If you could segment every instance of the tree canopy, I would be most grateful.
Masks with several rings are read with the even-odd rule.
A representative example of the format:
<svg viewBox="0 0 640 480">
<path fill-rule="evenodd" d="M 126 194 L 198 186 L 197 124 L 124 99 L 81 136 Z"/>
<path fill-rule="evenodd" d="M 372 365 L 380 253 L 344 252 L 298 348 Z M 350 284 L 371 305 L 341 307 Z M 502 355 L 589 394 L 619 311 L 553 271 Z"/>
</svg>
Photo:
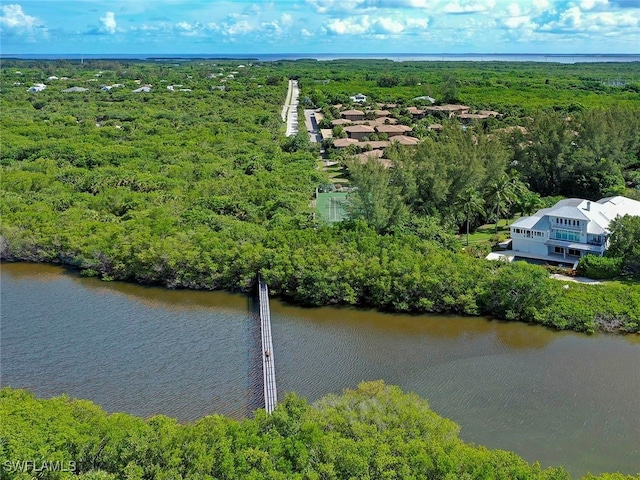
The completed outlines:
<svg viewBox="0 0 640 480">
<path fill-rule="evenodd" d="M 453 422 L 434 413 L 425 401 L 413 394 L 404 394 L 397 388 L 377 381 L 364 383 L 340 396 L 328 395 L 312 406 L 295 394 L 288 394 L 270 416 L 263 410 L 256 410 L 254 418 L 238 421 L 218 415 L 207 416 L 189 424 L 179 424 L 173 419 L 159 414 L 146 420 L 122 413 L 108 414 L 89 401 L 71 399 L 65 396 L 45 400 L 36 398 L 25 390 L 0 389 L 0 458 L 2 478 L 28 478 L 32 474 L 44 479 L 169 479 L 337 479 L 394 478 L 413 479 L 494 479 L 569 480 L 571 476 L 561 468 L 541 468 L 539 464 L 530 464 L 512 452 L 493 450 L 465 443 L 458 437 L 459 427 Z M 614 474 L 597 477 L 590 475 L 585 480 L 631 480 L 632 477 Z"/>
</svg>

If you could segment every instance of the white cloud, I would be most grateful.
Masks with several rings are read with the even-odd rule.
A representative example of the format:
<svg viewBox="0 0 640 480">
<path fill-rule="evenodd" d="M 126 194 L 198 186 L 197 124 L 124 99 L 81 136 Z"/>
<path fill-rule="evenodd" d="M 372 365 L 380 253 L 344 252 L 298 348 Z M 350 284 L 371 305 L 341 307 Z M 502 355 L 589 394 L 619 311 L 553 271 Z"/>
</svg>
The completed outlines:
<svg viewBox="0 0 640 480">
<path fill-rule="evenodd" d="M 443 13 L 456 14 L 463 14 L 484 13 L 494 8 L 496 3 L 495 0 L 472 1 L 468 0 L 454 0 L 446 5 L 443 9 Z"/>
<path fill-rule="evenodd" d="M 287 13 L 283 13 L 281 16 L 281 24 L 284 25 L 291 25 L 293 21 L 293 19 L 291 15 Z"/>
<path fill-rule="evenodd" d="M 532 23 L 530 16 L 525 15 L 520 15 L 506 18 L 502 23 L 509 29 L 515 30 L 516 29 L 522 30 L 523 29 L 531 30 L 537 27 L 536 23 Z"/>
<path fill-rule="evenodd" d="M 223 32 L 227 35 L 241 35 L 246 34 L 251 32 L 256 28 L 246 20 L 241 20 L 231 24 L 227 24 L 223 26 Z"/>
<path fill-rule="evenodd" d="M 429 23 L 429 19 L 427 18 L 410 18 L 406 20 L 406 24 L 409 29 L 425 29 L 428 27 Z"/>
<path fill-rule="evenodd" d="M 532 5 L 533 9 L 537 11 L 543 11 L 547 9 L 551 6 L 549 0 L 533 0 Z"/>
<path fill-rule="evenodd" d="M 0 25 L 4 33 L 25 35 L 31 37 L 38 33 L 45 35 L 47 34 L 47 29 L 38 18 L 26 14 L 23 10 L 21 5 L 15 4 L 1 6 Z"/>
<path fill-rule="evenodd" d="M 516 3 L 512 3 L 507 7 L 507 11 L 509 15 L 513 17 L 520 16 L 522 12 L 521 11 L 520 6 Z"/>
<path fill-rule="evenodd" d="M 391 18 L 380 18 L 376 21 L 376 25 L 379 31 L 386 33 L 393 34 L 399 34 L 405 29 L 404 25 L 400 22 Z"/>
<path fill-rule="evenodd" d="M 115 33 L 117 29 L 117 25 L 114 12 L 106 12 L 105 16 L 100 18 L 100 20 L 102 23 L 102 30 L 106 32 L 111 34 Z"/>
<path fill-rule="evenodd" d="M 379 17 L 372 17 L 368 15 L 362 15 L 357 17 L 337 18 L 329 20 L 325 25 L 325 31 L 337 35 L 364 35 L 368 34 L 389 35 L 397 35 L 411 30 L 416 31 L 423 30 L 427 28 L 429 24 L 429 18 Z"/>
<path fill-rule="evenodd" d="M 329 12 L 340 11 L 347 12 L 352 11 L 367 4 L 366 0 L 305 0 L 310 5 L 319 13 L 324 14 Z"/>
<path fill-rule="evenodd" d="M 347 34 L 354 35 L 360 35 L 369 32 L 370 26 L 369 18 L 366 15 L 359 18 L 332 19 L 325 25 L 329 32 L 339 35 L 343 35 Z"/>
<path fill-rule="evenodd" d="M 582 0 L 579 5 L 581 9 L 587 11 L 595 9 L 603 9 L 611 6 L 607 0 Z"/>
</svg>

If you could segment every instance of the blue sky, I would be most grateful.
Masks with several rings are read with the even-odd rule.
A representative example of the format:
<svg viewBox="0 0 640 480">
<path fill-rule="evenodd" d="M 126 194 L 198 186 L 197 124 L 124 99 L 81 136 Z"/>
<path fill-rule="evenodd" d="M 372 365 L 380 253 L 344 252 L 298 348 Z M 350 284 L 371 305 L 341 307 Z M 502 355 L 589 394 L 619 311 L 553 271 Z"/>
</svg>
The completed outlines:
<svg viewBox="0 0 640 480">
<path fill-rule="evenodd" d="M 0 51 L 5 54 L 29 53 L 34 54 L 79 53 L 87 54 L 160 53 L 228 54 L 275 53 L 569 53 L 640 53 L 640 0 L 272 0 L 25 0 L 14 2 L 2 0 L 0 8 Z"/>
</svg>

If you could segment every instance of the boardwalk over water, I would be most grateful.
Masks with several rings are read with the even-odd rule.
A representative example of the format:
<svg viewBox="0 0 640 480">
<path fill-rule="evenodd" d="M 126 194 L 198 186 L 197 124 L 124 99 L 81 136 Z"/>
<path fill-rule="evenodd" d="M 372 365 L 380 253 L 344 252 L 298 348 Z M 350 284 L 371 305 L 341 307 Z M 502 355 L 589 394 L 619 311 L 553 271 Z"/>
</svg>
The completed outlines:
<svg viewBox="0 0 640 480">
<path fill-rule="evenodd" d="M 260 314 L 261 334 L 262 354 L 263 374 L 264 392 L 265 408 L 268 413 L 272 412 L 277 402 L 277 395 L 274 358 L 271 330 L 271 324 L 268 289 L 260 274 L 258 276 L 259 314 Z"/>
</svg>

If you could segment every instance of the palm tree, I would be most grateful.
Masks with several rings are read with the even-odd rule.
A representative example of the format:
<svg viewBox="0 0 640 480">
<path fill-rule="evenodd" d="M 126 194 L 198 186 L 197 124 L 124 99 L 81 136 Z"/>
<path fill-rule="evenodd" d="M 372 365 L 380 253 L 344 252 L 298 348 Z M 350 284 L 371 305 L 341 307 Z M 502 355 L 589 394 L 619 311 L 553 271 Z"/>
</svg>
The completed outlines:
<svg viewBox="0 0 640 480">
<path fill-rule="evenodd" d="M 460 211 L 464 216 L 466 224 L 466 245 L 469 246 L 469 240 L 470 220 L 480 215 L 484 215 L 485 213 L 484 206 L 485 202 L 476 188 L 469 187 L 458 195 L 456 203 L 460 208 Z"/>
<path fill-rule="evenodd" d="M 504 209 L 512 204 L 517 200 L 518 196 L 526 190 L 526 186 L 516 177 L 511 176 L 504 172 L 500 177 L 488 185 L 487 192 L 487 200 L 494 208 L 496 220 L 495 232 L 498 233 L 498 223 L 504 211 Z"/>
<path fill-rule="evenodd" d="M 522 216 L 529 216 L 544 206 L 544 203 L 542 199 L 537 193 L 531 192 L 527 192 L 519 198 L 517 204 Z"/>
</svg>

